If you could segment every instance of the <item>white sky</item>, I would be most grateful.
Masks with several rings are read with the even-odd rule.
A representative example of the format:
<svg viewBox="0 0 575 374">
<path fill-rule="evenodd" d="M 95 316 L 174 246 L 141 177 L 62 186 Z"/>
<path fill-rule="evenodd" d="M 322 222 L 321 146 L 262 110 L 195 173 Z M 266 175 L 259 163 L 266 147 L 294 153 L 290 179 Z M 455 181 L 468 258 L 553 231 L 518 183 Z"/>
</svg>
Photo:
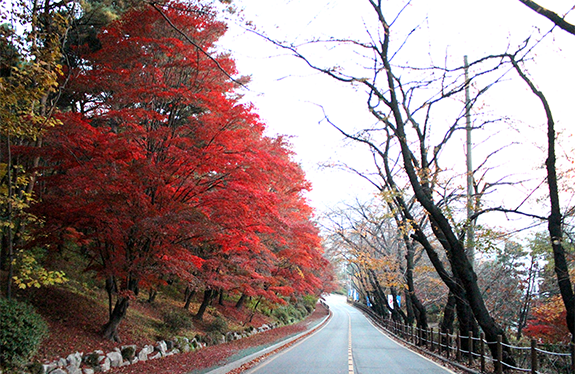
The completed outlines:
<svg viewBox="0 0 575 374">
<path fill-rule="evenodd" d="M 319 167 L 325 163 L 345 162 L 361 169 L 369 168 L 371 164 L 368 149 L 347 142 L 323 120 L 322 106 L 331 120 L 347 130 L 360 129 L 374 123 L 372 118 L 365 110 L 365 95 L 315 72 L 285 51 L 279 51 L 262 38 L 233 26 L 220 44 L 230 50 L 242 75 L 252 75 L 245 98 L 254 103 L 271 134 L 285 134 L 291 136 L 294 150 L 314 188 L 309 197 L 313 206 L 321 211 L 341 201 L 373 193 L 374 189 L 355 175 Z M 452 64 L 460 64 L 466 54 L 473 59 L 514 49 L 525 39 L 539 30 L 543 34 L 551 28 L 551 23 L 524 6 L 517 0 L 487 0 L 481 1 L 459 0 L 414 0 L 396 26 L 406 32 L 418 24 L 422 28 L 410 42 L 410 54 L 403 57 L 411 63 L 423 65 L 430 60 L 441 66 L 446 58 Z M 297 43 L 319 37 L 366 37 L 365 27 L 373 22 L 373 13 L 367 0 L 236 0 L 232 3 L 243 10 L 242 16 L 260 31 L 275 39 Z M 575 37 L 561 30 L 557 30 L 536 49 L 535 62 L 529 65 L 529 72 L 550 101 L 557 123 L 565 128 L 574 128 L 575 110 L 574 100 L 575 74 Z M 514 125 L 520 130 L 514 134 L 523 146 L 509 151 L 499 163 L 503 170 L 524 168 L 523 172 L 531 174 L 535 166 L 543 161 L 544 154 L 534 151 L 534 144 L 544 139 L 545 133 L 533 133 L 545 122 L 540 105 L 521 82 L 512 73 L 513 81 L 505 83 L 492 94 L 487 110 L 512 116 Z M 540 2 L 562 15 L 575 5 L 575 0 L 556 0 Z M 324 58 L 311 46 L 304 51 L 319 61 Z M 342 52 L 341 65 L 350 66 L 357 63 Z M 391 12 L 401 1 L 387 1 Z M 458 151 L 464 164 L 463 143 Z M 568 20 L 575 22 L 575 14 L 570 14 Z"/>
</svg>

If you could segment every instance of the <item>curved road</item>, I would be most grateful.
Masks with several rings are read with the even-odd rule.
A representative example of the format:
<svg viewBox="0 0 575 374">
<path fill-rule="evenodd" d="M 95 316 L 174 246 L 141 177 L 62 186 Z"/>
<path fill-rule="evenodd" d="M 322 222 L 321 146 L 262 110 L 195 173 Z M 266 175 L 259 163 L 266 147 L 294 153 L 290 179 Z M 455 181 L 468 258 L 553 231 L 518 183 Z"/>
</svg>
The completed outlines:
<svg viewBox="0 0 575 374">
<path fill-rule="evenodd" d="M 413 373 L 422 374 L 454 374 L 450 371 L 394 342 L 371 324 L 363 314 L 351 306 L 347 305 L 344 296 L 328 296 L 327 301 L 333 313 L 333 317 L 321 330 L 292 347 L 271 357 L 244 373 L 271 374 L 374 374 L 409 374 Z"/>
</svg>

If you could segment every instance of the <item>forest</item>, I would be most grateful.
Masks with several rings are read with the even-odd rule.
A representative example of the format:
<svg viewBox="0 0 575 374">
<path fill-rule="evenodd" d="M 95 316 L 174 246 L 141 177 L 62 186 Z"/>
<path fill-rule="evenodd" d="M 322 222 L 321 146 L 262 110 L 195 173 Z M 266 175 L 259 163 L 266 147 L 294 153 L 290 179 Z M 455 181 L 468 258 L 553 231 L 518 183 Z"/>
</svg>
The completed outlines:
<svg viewBox="0 0 575 374">
<path fill-rule="evenodd" d="M 150 301 L 162 286 L 171 285 L 186 295 L 180 307 L 187 309 L 193 296 L 203 295 L 193 318 L 200 322 L 212 300 L 224 295 L 236 298 L 239 309 L 247 298 L 281 306 L 307 296 L 316 297 L 333 289 L 332 270 L 323 253 L 319 231 L 303 193 L 311 187 L 299 165 L 293 161 L 288 140 L 264 135 L 265 126 L 251 105 L 242 103 L 236 89 L 248 83 L 249 77 L 238 76 L 232 56 L 218 52 L 215 44 L 227 29 L 214 8 L 200 2 L 143 3 L 34 1 L 17 4 L 10 10 L 3 9 L 0 41 L 1 205 L 2 214 L 1 255 L 3 312 L 9 313 L 11 302 L 22 297 L 18 291 L 68 284 L 69 277 L 64 268 L 80 268 L 106 290 L 109 313 L 101 335 L 106 339 L 120 341 L 119 328 L 133 302 L 142 291 L 150 293 Z"/>
<path fill-rule="evenodd" d="M 417 23 L 419 1 L 365 0 L 362 9 L 363 35 L 347 35 L 342 27 L 327 37 L 312 35 L 306 41 L 284 39 L 244 18 L 236 0 L 143 2 L 92 0 L 83 2 L 24 0 L 0 11 L 0 97 L 1 305 L 25 302 L 27 289 L 62 287 L 70 282 L 70 269 L 81 270 L 102 291 L 107 307 L 101 338 L 119 342 L 122 322 L 143 291 L 151 301 L 167 288 L 183 296 L 180 307 L 201 322 L 213 301 L 227 297 L 240 309 L 244 303 L 273 309 L 345 287 L 351 300 L 363 303 L 384 318 L 425 329 L 434 326 L 446 333 L 456 328 L 493 342 L 500 336 L 505 344 L 528 344 L 528 338 L 549 345 L 575 343 L 575 282 L 573 129 L 555 97 L 559 94 L 538 80 L 536 67 L 550 47 L 558 56 L 571 47 L 558 44 L 575 36 L 570 7 L 549 9 L 529 0 L 515 0 L 515 7 L 533 16 L 533 33 L 508 40 L 506 46 L 463 60 L 425 50 L 425 22 Z M 217 45 L 233 23 L 304 65 L 307 70 L 354 90 L 371 119 L 341 123 L 324 108 L 322 124 L 369 155 L 360 167 L 342 160 L 332 165 L 366 182 L 373 192 L 317 214 L 306 197 L 312 187 L 286 136 L 269 136 L 255 106 L 242 97 L 252 78 L 237 70 L 233 54 Z M 498 105 L 514 95 L 521 95 L 524 107 Z M 467 164 L 458 161 L 464 143 Z M 503 352 L 504 359 L 512 364 L 511 353 Z M 517 118 L 526 111 L 531 122 Z M 190 312 L 192 300 L 197 300 L 198 308 Z"/>
<path fill-rule="evenodd" d="M 326 247 L 344 270 L 351 298 L 371 307 L 377 314 L 426 331 L 432 326 L 445 333 L 457 329 L 463 333 L 484 334 L 488 343 L 503 339 L 503 360 L 511 367 L 514 363 L 508 344 L 529 345 L 529 339 L 548 344 L 573 342 L 575 317 L 573 223 L 573 143 L 572 112 L 560 118 L 556 113 L 567 113 L 557 105 L 561 90 L 551 91 L 539 80 L 544 53 L 569 54 L 557 46 L 560 40 L 573 41 L 572 2 L 558 13 L 528 0 L 505 5 L 531 17 L 526 23 L 540 21 L 546 26 L 533 27 L 528 35 L 510 35 L 500 49 L 486 49 L 488 53 L 474 51 L 473 58 L 452 55 L 433 47 L 447 41 L 426 39 L 431 32 L 432 16 L 417 18 L 424 5 L 418 1 L 395 2 L 369 0 L 362 9 L 364 32 L 353 38 L 344 34 L 289 44 L 264 34 L 275 45 L 323 75 L 364 95 L 363 105 L 373 120 L 350 124 L 331 116 L 327 109 L 323 121 L 349 142 L 363 146 L 371 166 L 342 162 L 338 166 L 365 180 L 375 192 L 371 198 L 362 197 L 326 212 Z M 527 117 L 513 111 L 512 97 L 518 96 Z M 493 358 L 496 354 L 494 344 L 489 344 Z M 554 49 L 544 49 L 545 42 Z"/>
</svg>

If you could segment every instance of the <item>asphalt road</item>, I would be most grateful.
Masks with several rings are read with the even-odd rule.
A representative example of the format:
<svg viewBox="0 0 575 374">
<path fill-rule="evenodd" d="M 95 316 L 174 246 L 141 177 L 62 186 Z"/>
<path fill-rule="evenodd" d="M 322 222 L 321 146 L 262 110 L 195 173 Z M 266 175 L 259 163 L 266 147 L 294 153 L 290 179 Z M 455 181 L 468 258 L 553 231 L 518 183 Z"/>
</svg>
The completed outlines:
<svg viewBox="0 0 575 374">
<path fill-rule="evenodd" d="M 344 297 L 330 296 L 327 301 L 333 313 L 333 317 L 321 330 L 292 347 L 263 361 L 257 366 L 244 373 L 270 374 L 383 374 L 447 374 L 452 372 L 417 354 L 396 343 L 371 324 L 361 312 L 346 304 Z"/>
</svg>

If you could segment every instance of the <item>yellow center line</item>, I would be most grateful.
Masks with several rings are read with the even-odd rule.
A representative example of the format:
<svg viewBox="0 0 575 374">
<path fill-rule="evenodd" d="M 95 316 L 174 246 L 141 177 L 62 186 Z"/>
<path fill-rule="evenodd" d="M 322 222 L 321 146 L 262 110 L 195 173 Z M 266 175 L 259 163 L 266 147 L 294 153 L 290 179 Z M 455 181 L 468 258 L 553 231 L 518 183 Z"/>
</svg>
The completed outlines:
<svg viewBox="0 0 575 374">
<path fill-rule="evenodd" d="M 348 372 L 349 374 L 353 374 L 354 372 L 353 362 L 352 349 L 352 340 L 351 321 L 351 317 L 352 316 L 348 315 L 349 321 L 348 346 Z"/>
</svg>

